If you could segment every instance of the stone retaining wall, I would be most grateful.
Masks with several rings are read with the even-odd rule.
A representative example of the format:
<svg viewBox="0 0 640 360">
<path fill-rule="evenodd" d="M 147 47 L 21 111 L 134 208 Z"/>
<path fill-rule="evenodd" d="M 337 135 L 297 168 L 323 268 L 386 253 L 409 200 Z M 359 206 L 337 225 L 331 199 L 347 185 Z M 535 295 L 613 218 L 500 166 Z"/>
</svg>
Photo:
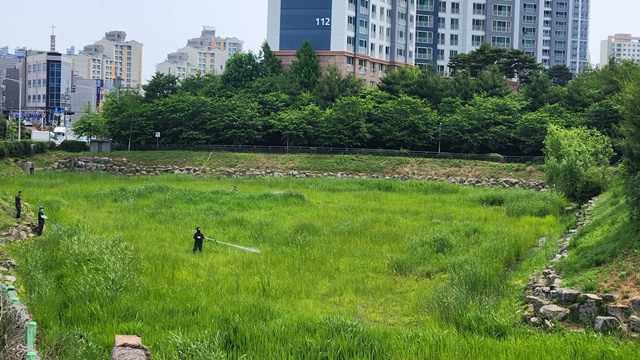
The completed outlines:
<svg viewBox="0 0 640 360">
<path fill-rule="evenodd" d="M 640 333 L 640 303 L 640 297 L 634 298 L 622 303 L 617 295 L 611 294 L 590 294 L 567 288 L 561 287 L 562 279 L 553 268 L 553 264 L 559 260 L 568 257 L 567 249 L 571 239 L 584 226 L 590 223 L 591 210 L 595 203 L 596 197 L 576 212 L 577 227 L 571 230 L 558 241 L 559 248 L 555 256 L 547 267 L 540 272 L 536 271 L 532 276 L 523 296 L 529 308 L 523 315 L 523 320 L 532 325 L 552 328 L 556 326 L 581 327 L 588 327 L 600 332 L 607 332 L 616 331 Z M 548 239 L 542 238 L 539 243 L 544 243 Z"/>
<path fill-rule="evenodd" d="M 224 168 L 212 169 L 206 166 L 202 168 L 193 167 L 163 166 L 141 166 L 125 159 L 114 160 L 108 157 L 80 157 L 61 160 L 53 164 L 49 169 L 82 172 L 91 172 L 95 171 L 112 174 L 150 176 L 165 174 L 171 174 L 201 176 L 206 174 L 233 177 L 241 177 L 250 178 L 263 177 L 328 178 L 349 178 L 358 179 L 363 178 L 436 181 L 445 181 L 466 186 L 474 186 L 512 188 L 516 187 L 544 191 L 548 190 L 544 181 L 527 180 L 507 178 L 475 178 L 453 177 L 439 177 L 420 175 L 412 175 L 392 173 L 370 173 L 326 172 L 291 170 L 269 169 L 265 170 L 253 169 Z"/>
</svg>

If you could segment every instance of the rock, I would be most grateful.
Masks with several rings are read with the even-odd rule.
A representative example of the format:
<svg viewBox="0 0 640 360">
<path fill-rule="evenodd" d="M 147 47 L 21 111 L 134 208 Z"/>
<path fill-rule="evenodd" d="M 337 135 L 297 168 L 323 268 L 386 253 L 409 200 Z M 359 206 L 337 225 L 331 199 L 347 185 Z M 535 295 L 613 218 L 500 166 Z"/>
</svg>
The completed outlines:
<svg viewBox="0 0 640 360">
<path fill-rule="evenodd" d="M 640 297 L 638 297 L 631 299 L 629 302 L 630 306 L 634 311 L 639 312 L 640 312 Z"/>
<path fill-rule="evenodd" d="M 20 231 L 20 238 L 23 239 L 27 239 L 27 235 L 25 231 Z"/>
<path fill-rule="evenodd" d="M 631 310 L 628 306 L 624 305 L 615 305 L 610 304 L 606 305 L 605 310 L 606 314 L 610 316 L 613 316 L 621 320 L 623 320 L 627 318 L 631 314 Z"/>
<path fill-rule="evenodd" d="M 9 275 L 4 275 L 4 279 L 12 283 L 14 283 L 16 281 L 16 277 Z"/>
<path fill-rule="evenodd" d="M 616 295 L 612 294 L 606 294 L 602 295 L 602 300 L 603 298 L 604 302 L 609 303 L 615 302 L 617 298 Z"/>
<path fill-rule="evenodd" d="M 560 302 L 563 304 L 572 304 L 577 302 L 579 297 L 580 297 L 581 293 L 582 292 L 570 289 L 561 289 L 563 290 L 558 292 L 561 294 L 560 298 Z"/>
<path fill-rule="evenodd" d="M 553 304 L 549 304 L 551 305 L 546 305 L 540 308 L 539 313 L 540 317 L 544 319 L 559 321 L 563 321 L 569 314 L 571 310 Z"/>
<path fill-rule="evenodd" d="M 534 325 L 540 324 L 541 322 L 540 318 L 536 317 L 531 317 L 530 319 L 530 323 Z"/>
<path fill-rule="evenodd" d="M 554 327 L 555 325 L 551 322 L 550 321 L 545 319 L 544 322 L 545 327 L 549 329 L 555 328 Z"/>
<path fill-rule="evenodd" d="M 638 317 L 634 315 L 631 315 L 629 319 L 629 329 L 633 332 L 640 332 L 640 317 Z"/>
<path fill-rule="evenodd" d="M 536 300 L 532 303 L 534 308 L 534 312 L 539 315 L 540 314 L 540 310 L 542 307 L 550 304 L 550 302 L 546 300 L 542 300 L 538 298 L 535 298 L 538 300 Z"/>
<path fill-rule="evenodd" d="M 617 317 L 607 316 L 599 316 L 595 318 L 594 326 L 594 330 L 600 332 L 608 332 L 620 329 L 620 322 Z"/>
<path fill-rule="evenodd" d="M 602 304 L 603 300 L 600 296 L 593 294 L 582 294 L 580 297 L 580 301 L 584 301 L 583 302 L 590 300 L 594 300 L 599 307 Z"/>
<path fill-rule="evenodd" d="M 586 325 L 591 325 L 596 316 L 598 312 L 598 308 L 597 301 L 589 299 L 583 305 L 579 305 L 578 312 L 578 319 Z"/>
</svg>

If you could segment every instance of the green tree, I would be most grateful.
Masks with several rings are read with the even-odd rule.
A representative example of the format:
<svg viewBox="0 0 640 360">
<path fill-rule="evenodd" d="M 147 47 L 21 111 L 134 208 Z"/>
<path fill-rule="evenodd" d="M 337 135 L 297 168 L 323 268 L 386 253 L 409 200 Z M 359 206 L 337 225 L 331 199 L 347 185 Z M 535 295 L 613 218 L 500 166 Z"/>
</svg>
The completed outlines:
<svg viewBox="0 0 640 360">
<path fill-rule="evenodd" d="M 458 149 L 465 152 L 476 153 L 481 151 L 488 152 L 497 152 L 509 149 L 512 142 L 511 135 L 516 125 L 523 104 L 512 97 L 493 97 L 475 96 L 468 104 L 460 108 L 453 114 L 444 120 L 442 128 L 443 142 L 447 143 L 453 149 Z"/>
<path fill-rule="evenodd" d="M 264 41 L 262 45 L 261 50 L 259 54 L 260 64 L 260 73 L 262 77 L 277 76 L 284 72 L 283 71 L 282 64 L 281 60 L 277 58 L 271 49 L 267 41 Z"/>
<path fill-rule="evenodd" d="M 232 93 L 233 93 L 239 89 L 243 89 L 250 86 L 256 79 L 260 77 L 261 71 L 261 66 L 256 56 L 253 53 L 250 52 L 246 53 L 235 53 L 232 57 L 227 60 L 224 71 L 221 77 L 222 84 Z"/>
<path fill-rule="evenodd" d="M 295 146 L 312 145 L 311 141 L 314 140 L 318 124 L 324 112 L 315 104 L 310 104 L 300 108 L 290 108 L 276 113 L 271 117 L 270 122 L 272 126 L 272 130 L 287 146 L 291 145 Z"/>
<path fill-rule="evenodd" d="M 419 79 L 421 70 L 418 67 L 412 66 L 407 67 L 403 66 L 391 70 L 381 79 L 378 88 L 383 91 L 394 96 L 398 96 L 403 94 L 408 95 L 412 94 L 414 91 Z"/>
<path fill-rule="evenodd" d="M 519 149 L 526 154 L 543 155 L 544 143 L 549 125 L 565 126 L 569 124 L 569 120 L 573 116 L 558 104 L 546 105 L 533 112 L 523 114 L 518 120 L 513 136 Z"/>
<path fill-rule="evenodd" d="M 625 166 L 625 171 L 624 175 L 626 196 L 632 218 L 637 221 L 640 217 L 640 70 L 631 76 L 624 84 L 624 86 L 616 98 L 616 106 L 623 118 L 617 129 L 622 137 L 620 141 L 623 155 L 624 155 L 623 162 Z"/>
<path fill-rule="evenodd" d="M 309 40 L 305 40 L 296 52 L 296 59 L 291 63 L 290 72 L 293 82 L 303 91 L 308 91 L 310 92 L 314 90 L 321 76 L 318 57 L 316 53 L 313 49 Z"/>
<path fill-rule="evenodd" d="M 179 85 L 178 77 L 174 75 L 170 74 L 165 74 L 158 72 L 156 72 L 148 83 L 142 86 L 144 93 L 144 97 L 145 101 L 149 102 L 153 102 L 155 100 L 165 98 L 173 94 L 177 93 L 180 86 Z"/>
<path fill-rule="evenodd" d="M 425 150 L 430 148 L 434 143 L 436 130 L 439 123 L 439 118 L 437 113 L 428 107 L 424 101 L 406 95 L 402 95 L 397 98 L 387 102 L 380 107 L 380 115 L 387 120 L 382 123 L 380 128 L 383 142 L 385 147 L 398 149 Z"/>
<path fill-rule="evenodd" d="M 512 93 L 512 91 L 508 84 L 508 82 L 500 72 L 499 68 L 495 65 L 491 65 L 479 73 L 476 79 L 473 79 L 471 83 L 471 91 L 475 94 L 480 94 L 489 97 L 504 97 Z"/>
<path fill-rule="evenodd" d="M 90 104 L 85 104 L 84 109 L 85 114 L 75 121 L 73 123 L 71 127 L 73 132 L 77 136 L 85 136 L 89 139 L 105 138 L 107 135 L 107 126 L 104 117 L 99 113 L 93 112 Z"/>
<path fill-rule="evenodd" d="M 609 138 L 596 131 L 583 128 L 565 129 L 554 125 L 550 125 L 544 142 L 545 146 L 545 168 L 546 180 L 549 185 L 553 185 L 569 199 L 582 204 L 606 189 L 609 177 L 609 167 L 610 159 L 614 153 Z"/>
<path fill-rule="evenodd" d="M 547 76 L 543 74 L 536 74 L 531 77 L 529 83 L 522 87 L 521 91 L 519 92 L 527 103 L 525 109 L 529 111 L 535 111 L 546 105 L 550 105 L 560 103 L 564 97 L 565 90 L 559 86 L 555 86 Z"/>
<path fill-rule="evenodd" d="M 356 147 L 363 146 L 371 137 L 367 124 L 367 120 L 371 110 L 369 106 L 369 102 L 363 99 L 351 96 L 353 97 L 344 97 L 336 101 L 331 108 L 327 109 L 320 125 L 321 144 L 325 146 Z"/>
<path fill-rule="evenodd" d="M 555 85 L 563 87 L 567 85 L 573 78 L 573 74 L 569 68 L 565 65 L 557 65 L 550 68 L 546 71 L 546 75 L 553 85 Z"/>
<path fill-rule="evenodd" d="M 315 93 L 319 100 L 319 104 L 323 107 L 329 106 L 338 99 L 344 96 L 352 96 L 357 95 L 364 86 L 363 80 L 357 78 L 351 74 L 344 77 L 336 65 L 327 66 L 327 69 L 320 80 L 315 90 Z"/>
<path fill-rule="evenodd" d="M 154 132 L 157 131 L 152 120 L 148 115 L 148 104 L 145 104 L 143 98 L 137 90 L 120 90 L 115 94 L 109 95 L 102 107 L 101 113 L 105 120 L 108 134 L 115 143 L 126 146 L 142 144 L 155 144 Z"/>
</svg>

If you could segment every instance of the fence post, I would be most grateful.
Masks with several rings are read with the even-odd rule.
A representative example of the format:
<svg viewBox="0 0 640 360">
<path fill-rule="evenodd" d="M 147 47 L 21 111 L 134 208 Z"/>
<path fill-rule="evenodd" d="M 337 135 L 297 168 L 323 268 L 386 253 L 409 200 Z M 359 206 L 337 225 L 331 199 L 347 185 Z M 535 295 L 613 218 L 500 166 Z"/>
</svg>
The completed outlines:
<svg viewBox="0 0 640 360">
<path fill-rule="evenodd" d="M 13 285 L 7 286 L 6 293 L 9 298 L 12 298 L 14 294 L 15 288 Z"/>
<path fill-rule="evenodd" d="M 31 351 L 27 353 L 27 360 L 36 360 L 36 356 L 35 352 Z"/>
<path fill-rule="evenodd" d="M 35 344 L 36 330 L 36 326 L 37 326 L 36 322 L 32 321 L 28 323 L 27 328 L 27 346 L 28 350 L 34 350 Z"/>
<path fill-rule="evenodd" d="M 11 300 L 12 305 L 16 305 L 20 302 L 19 301 L 17 297 L 13 297 Z"/>
</svg>

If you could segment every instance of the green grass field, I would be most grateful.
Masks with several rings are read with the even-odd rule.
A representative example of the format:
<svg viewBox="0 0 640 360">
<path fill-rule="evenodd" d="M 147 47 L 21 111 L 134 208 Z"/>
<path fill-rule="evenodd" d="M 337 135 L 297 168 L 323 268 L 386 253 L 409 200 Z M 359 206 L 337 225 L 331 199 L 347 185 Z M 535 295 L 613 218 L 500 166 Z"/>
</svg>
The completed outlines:
<svg viewBox="0 0 640 360">
<path fill-rule="evenodd" d="M 474 189 L 436 182 L 340 179 L 260 179 L 248 180 L 178 177 L 122 177 L 98 175 L 40 173 L 36 176 L 3 178 L 3 189 L 21 189 L 30 206 L 44 205 L 49 220 L 45 237 L 28 243 L 8 246 L 8 251 L 18 262 L 20 297 L 39 324 L 39 354 L 46 359 L 101 359 L 109 356 L 115 334 L 139 334 L 156 359 L 423 359 L 427 358 L 458 359 L 604 359 L 635 358 L 639 349 L 637 343 L 619 337 L 561 331 L 552 334 L 535 331 L 522 324 L 517 310 L 523 308 L 518 298 L 532 270 L 541 268 L 553 254 L 555 241 L 535 252 L 539 237 L 559 238 L 571 221 L 561 213 L 566 203 L 554 194 L 519 190 Z M 260 255 L 205 241 L 203 253 L 192 254 L 192 236 L 198 225 L 208 238 L 261 249 Z M 239 192 L 229 191 L 236 184 Z"/>
</svg>

